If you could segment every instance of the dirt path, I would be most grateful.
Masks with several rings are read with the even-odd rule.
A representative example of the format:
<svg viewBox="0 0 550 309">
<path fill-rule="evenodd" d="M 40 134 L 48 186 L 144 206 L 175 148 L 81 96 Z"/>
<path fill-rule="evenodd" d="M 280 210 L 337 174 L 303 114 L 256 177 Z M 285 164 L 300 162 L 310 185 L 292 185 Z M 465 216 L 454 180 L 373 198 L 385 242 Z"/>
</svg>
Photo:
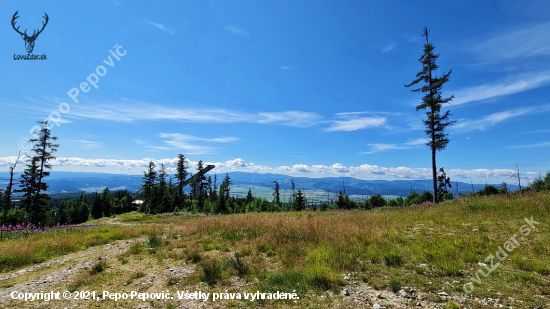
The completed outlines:
<svg viewBox="0 0 550 309">
<path fill-rule="evenodd" d="M 126 252 L 132 244 L 142 242 L 144 239 L 137 239 L 116 241 L 110 244 L 94 247 L 81 252 L 70 254 L 57 259 L 33 266 L 22 269 L 13 273 L 0 276 L 0 285 L 9 287 L 4 287 L 0 289 L 0 308 L 9 307 L 21 307 L 21 300 L 12 300 L 10 294 L 14 291 L 21 293 L 33 293 L 52 290 L 52 286 L 68 281 L 69 277 L 75 273 L 91 267 L 100 259 L 109 259 L 120 255 Z M 9 304 L 15 301 L 12 306 Z"/>
</svg>

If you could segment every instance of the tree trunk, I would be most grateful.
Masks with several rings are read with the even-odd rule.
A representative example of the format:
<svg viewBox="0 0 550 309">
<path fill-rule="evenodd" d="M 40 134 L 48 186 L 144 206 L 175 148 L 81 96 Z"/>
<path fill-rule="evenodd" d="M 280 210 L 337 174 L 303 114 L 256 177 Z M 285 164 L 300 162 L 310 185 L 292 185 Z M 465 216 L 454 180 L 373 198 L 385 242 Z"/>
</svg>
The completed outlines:
<svg viewBox="0 0 550 309">
<path fill-rule="evenodd" d="M 432 167 L 433 187 L 433 203 L 437 203 L 437 176 L 436 157 L 436 152 L 435 145 L 432 145 L 431 149 L 432 153 Z"/>
</svg>

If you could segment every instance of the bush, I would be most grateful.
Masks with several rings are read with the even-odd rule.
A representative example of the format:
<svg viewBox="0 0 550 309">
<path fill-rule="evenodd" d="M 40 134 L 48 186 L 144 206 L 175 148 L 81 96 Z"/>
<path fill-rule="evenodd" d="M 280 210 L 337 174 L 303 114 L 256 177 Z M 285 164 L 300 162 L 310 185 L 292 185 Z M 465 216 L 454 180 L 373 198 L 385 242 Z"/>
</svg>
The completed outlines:
<svg viewBox="0 0 550 309">
<path fill-rule="evenodd" d="M 238 276 L 242 278 L 243 277 L 249 273 L 250 269 L 248 263 L 245 262 L 241 257 L 241 255 L 236 252 L 235 254 L 235 258 L 230 260 L 230 264 L 237 272 Z"/>
<path fill-rule="evenodd" d="M 102 260 L 101 260 L 92 267 L 89 272 L 91 275 L 95 275 L 102 272 L 107 268 L 107 264 L 106 261 Z"/>
<path fill-rule="evenodd" d="M 212 286 L 213 285 L 215 284 L 221 279 L 222 271 L 219 261 L 215 260 L 207 260 L 203 262 L 200 264 L 203 274 L 201 278 L 201 281 L 205 282 Z"/>
<path fill-rule="evenodd" d="M 147 243 L 150 248 L 157 248 L 161 246 L 162 245 L 162 241 L 160 237 L 156 235 L 150 235 Z"/>
<path fill-rule="evenodd" d="M 369 200 L 370 203 L 373 208 L 378 207 L 382 207 L 386 205 L 386 201 L 382 195 L 378 194 L 371 196 Z"/>
<path fill-rule="evenodd" d="M 420 204 L 423 202 L 421 196 L 415 190 L 408 195 L 407 196 L 404 202 L 405 202 L 406 205 L 411 205 Z"/>
<path fill-rule="evenodd" d="M 420 195 L 421 203 L 426 202 L 432 202 L 433 200 L 433 194 L 429 191 L 425 191 Z"/>
<path fill-rule="evenodd" d="M 402 264 L 402 258 L 400 254 L 399 253 L 395 253 L 391 252 L 383 255 L 383 257 L 384 261 L 387 266 L 398 266 Z"/>
<path fill-rule="evenodd" d="M 496 195 L 500 193 L 499 189 L 492 185 L 486 185 L 484 188 L 484 189 L 478 191 L 478 194 L 483 195 Z"/>
<path fill-rule="evenodd" d="M 397 280 L 392 280 L 389 285 L 393 292 L 395 293 L 399 291 L 401 287 L 401 285 L 399 281 Z"/>
</svg>

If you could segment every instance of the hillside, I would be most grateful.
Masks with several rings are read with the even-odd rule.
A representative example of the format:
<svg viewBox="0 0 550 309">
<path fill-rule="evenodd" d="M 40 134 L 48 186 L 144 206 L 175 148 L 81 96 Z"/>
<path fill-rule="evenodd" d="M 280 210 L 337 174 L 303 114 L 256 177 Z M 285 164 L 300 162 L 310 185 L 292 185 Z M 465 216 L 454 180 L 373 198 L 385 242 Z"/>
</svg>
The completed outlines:
<svg viewBox="0 0 550 309">
<path fill-rule="evenodd" d="M 295 178 L 297 189 L 328 191 L 334 194 L 340 191 L 345 185 L 345 190 L 348 195 L 369 195 L 373 194 L 405 196 L 413 190 L 420 192 L 433 189 L 431 180 L 395 180 L 391 181 L 379 180 L 363 180 L 347 177 L 314 178 L 294 177 L 278 174 L 268 174 L 237 172 L 231 172 L 229 174 L 235 186 L 246 188 L 250 187 L 253 191 L 261 188 L 270 190 L 274 187 L 272 181 L 278 181 L 283 190 L 291 190 L 290 179 Z M 73 192 L 93 192 L 100 191 L 107 187 L 112 191 L 117 190 L 127 190 L 133 192 L 137 191 L 142 183 L 143 175 L 129 175 L 93 173 L 59 172 L 53 171 L 46 181 L 49 186 L 48 192 L 52 193 Z M 459 192 L 471 192 L 472 184 L 458 182 Z M 486 184 L 473 184 L 475 191 L 482 189 Z M 6 173 L 0 173 L 0 178 L 5 179 L 10 176 Z M 6 180 L 1 180 L 0 185 L 5 186 Z M 516 186 L 509 186 L 509 189 L 514 190 Z M 453 182 L 453 187 L 456 188 L 456 182 Z M 213 176 L 213 172 L 208 174 Z"/>
</svg>

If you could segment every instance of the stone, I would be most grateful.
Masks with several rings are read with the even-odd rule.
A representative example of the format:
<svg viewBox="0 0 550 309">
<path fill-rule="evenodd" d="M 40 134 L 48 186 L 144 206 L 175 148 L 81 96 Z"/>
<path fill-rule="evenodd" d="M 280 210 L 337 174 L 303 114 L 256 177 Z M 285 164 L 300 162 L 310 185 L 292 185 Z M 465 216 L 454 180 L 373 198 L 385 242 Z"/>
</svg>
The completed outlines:
<svg viewBox="0 0 550 309">
<path fill-rule="evenodd" d="M 349 289 L 344 289 L 342 292 L 343 295 L 346 296 L 350 296 L 350 294 L 348 290 Z"/>
</svg>

